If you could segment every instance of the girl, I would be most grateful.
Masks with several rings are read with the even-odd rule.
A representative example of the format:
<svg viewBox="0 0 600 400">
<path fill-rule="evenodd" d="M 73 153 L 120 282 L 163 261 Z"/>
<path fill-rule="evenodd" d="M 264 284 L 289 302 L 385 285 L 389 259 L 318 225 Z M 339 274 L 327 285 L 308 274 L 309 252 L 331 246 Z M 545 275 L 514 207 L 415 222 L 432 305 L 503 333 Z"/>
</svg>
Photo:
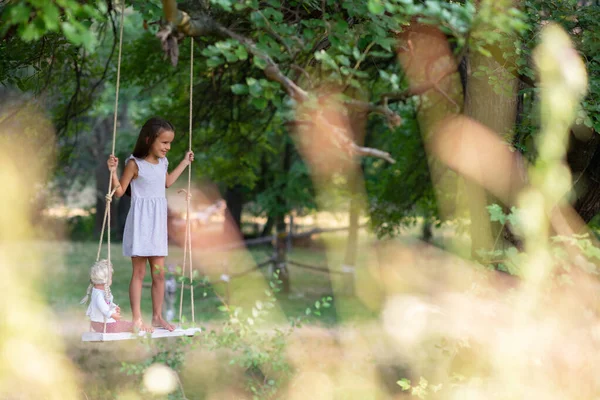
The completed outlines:
<svg viewBox="0 0 600 400">
<path fill-rule="evenodd" d="M 119 306 L 113 303 L 113 297 L 110 291 L 111 279 L 113 269 L 107 260 L 100 260 L 93 265 L 90 271 L 90 284 L 88 287 L 86 296 L 81 300 L 81 304 L 86 304 L 91 295 L 91 300 L 86 315 L 90 318 L 91 330 L 97 332 L 104 332 L 104 323 L 106 322 L 106 333 L 133 332 L 133 323 L 128 321 L 121 321 L 120 309 Z M 111 272 L 109 275 L 109 268 Z"/>
<path fill-rule="evenodd" d="M 161 327 L 171 331 L 175 328 L 162 318 L 162 307 L 164 292 L 165 258 L 168 254 L 167 235 L 167 203 L 164 189 L 171 186 L 194 159 L 194 152 L 188 151 L 184 158 L 172 172 L 168 173 L 168 162 L 166 155 L 174 138 L 174 127 L 167 121 L 160 118 L 151 118 L 142 127 L 132 155 L 128 158 L 120 182 L 117 175 L 118 159 L 112 154 L 107 163 L 111 173 L 112 185 L 117 188 L 115 195 L 121 198 L 131 183 L 131 207 L 126 220 L 123 241 L 123 254 L 127 257 L 131 257 L 133 268 L 129 291 L 134 326 L 138 329 L 152 332 L 154 327 Z M 152 326 L 148 326 L 143 323 L 140 306 L 142 285 L 146 270 L 146 262 L 150 262 L 152 282 Z"/>
</svg>

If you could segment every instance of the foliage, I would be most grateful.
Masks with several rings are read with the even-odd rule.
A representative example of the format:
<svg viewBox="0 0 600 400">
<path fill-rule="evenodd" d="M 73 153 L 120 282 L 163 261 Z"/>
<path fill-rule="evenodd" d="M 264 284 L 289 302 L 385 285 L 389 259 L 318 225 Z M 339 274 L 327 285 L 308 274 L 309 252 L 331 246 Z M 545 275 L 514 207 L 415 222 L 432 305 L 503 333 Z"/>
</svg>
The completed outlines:
<svg viewBox="0 0 600 400">
<path fill-rule="evenodd" d="M 9 2 L 2 11 L 2 24 L 0 24 L 0 36 L 4 37 L 11 30 L 16 30 L 22 41 L 29 42 L 40 40 L 45 36 L 54 33 L 58 33 L 62 35 L 72 44 L 76 46 L 83 46 L 87 51 L 92 52 L 97 44 L 97 39 L 91 25 L 95 22 L 100 22 L 104 19 L 107 12 L 107 3 L 103 1 L 84 2 L 84 3 L 73 0 L 58 0 L 54 1 L 36 0 Z"/>
<path fill-rule="evenodd" d="M 467 55 L 465 50 L 503 59 L 508 70 L 531 82 L 534 77 L 531 54 L 540 24 L 549 19 L 557 20 L 568 29 L 587 62 L 591 78 L 589 95 L 582 103 L 578 122 L 597 130 L 600 125 L 597 44 L 599 7 L 579 7 L 577 1 L 549 2 L 527 0 L 505 12 L 496 2 L 391 0 L 259 1 L 183 1 L 180 5 L 194 16 L 205 14 L 256 44 L 257 52 L 277 63 L 281 71 L 307 91 L 326 85 L 340 89 L 346 97 L 381 105 L 387 95 L 407 93 L 408 85 L 394 57 L 399 48 L 396 34 L 412 21 L 438 26 L 447 36 L 457 56 Z M 230 37 L 206 37 L 196 38 L 194 125 L 194 148 L 198 154 L 195 173 L 218 182 L 223 188 L 241 185 L 256 212 L 272 215 L 315 208 L 314 192 L 306 167 L 295 149 L 285 150 L 292 141 L 287 124 L 294 120 L 294 104 L 278 84 L 265 78 L 265 59 L 252 53 L 246 45 Z M 1 5 L 0 82 L 36 94 L 51 89 L 51 108 L 61 137 L 63 176 L 68 176 L 75 167 L 89 177 L 95 164 L 78 157 L 74 147 L 85 144 L 97 119 L 110 113 L 114 91 L 109 83 L 115 80 L 114 35 L 118 13 L 104 2 L 44 1 L 23 0 Z M 418 98 L 407 96 L 401 101 L 388 101 L 388 107 L 403 117 L 403 126 L 391 129 L 380 116 L 368 116 L 365 145 L 388 150 L 398 162 L 393 166 L 372 158 L 363 160 L 372 224 L 380 235 L 393 235 L 414 213 L 436 220 L 436 204 L 415 116 L 419 106 Z M 180 63 L 176 70 L 165 62 L 155 35 L 163 11 L 159 0 L 127 2 L 132 12 L 127 14 L 122 72 L 122 102 L 126 102 L 134 125 L 119 136 L 135 135 L 136 127 L 153 114 L 165 115 L 174 122 L 178 132 L 172 152 L 179 155 L 187 148 L 188 76 L 189 45 L 180 45 Z M 519 94 L 523 112 L 515 128 L 514 146 L 533 158 L 535 151 L 531 138 L 538 130 L 536 90 L 526 86 Z M 473 74 L 486 76 L 498 91 L 503 88 L 493 71 L 482 69 Z M 292 161 L 286 164 L 282 154 L 288 150 Z M 130 138 L 119 144 L 119 148 L 130 146 Z M 337 185 L 344 191 L 343 179 Z"/>
<path fill-rule="evenodd" d="M 67 219 L 66 224 L 67 231 L 69 236 L 70 240 L 79 241 L 87 241 L 93 239 L 95 234 L 95 215 L 90 213 L 91 214 L 80 216 L 74 216 Z"/>
<path fill-rule="evenodd" d="M 278 277 L 278 270 L 269 283 L 270 288 L 265 291 L 265 299 L 257 300 L 251 310 L 247 311 L 239 307 L 230 306 L 224 303 L 219 309 L 229 317 L 219 331 L 212 330 L 203 338 L 203 345 L 212 350 L 227 349 L 232 351 L 229 365 L 242 368 L 246 373 L 246 390 L 256 399 L 264 399 L 275 398 L 281 389 L 286 385 L 293 374 L 293 370 L 286 357 L 286 348 L 287 340 L 296 328 L 301 327 L 304 321 L 304 316 L 299 316 L 291 319 L 288 327 L 269 329 L 264 330 L 264 323 L 269 320 L 271 310 L 277 307 L 276 293 L 280 291 L 279 287 L 282 282 Z M 326 297 L 315 302 L 313 306 L 306 309 L 305 315 L 321 315 L 321 308 L 327 308 L 331 306 L 332 297 Z"/>
<path fill-rule="evenodd" d="M 153 364 L 160 363 L 168 366 L 176 372 L 180 372 L 184 362 L 186 352 L 197 346 L 211 351 L 228 350 L 229 358 L 228 362 L 229 368 L 236 369 L 241 368 L 245 373 L 245 388 L 254 399 L 271 399 L 277 397 L 293 375 L 293 370 L 287 359 L 286 348 L 289 336 L 304 323 L 307 316 L 312 315 L 320 316 L 322 308 L 330 308 L 333 298 L 328 296 L 316 301 L 312 307 L 306 308 L 304 315 L 290 319 L 288 327 L 265 329 L 265 322 L 269 321 L 271 311 L 279 306 L 276 297 L 281 283 L 276 272 L 269 283 L 270 288 L 265 291 L 264 300 L 257 300 L 251 310 L 246 311 L 240 307 L 230 306 L 221 299 L 222 305 L 218 308 L 227 318 L 219 329 L 207 332 L 197 339 L 183 338 L 176 342 L 168 343 L 146 339 L 140 340 L 152 355 L 140 363 L 123 362 L 121 370 L 128 375 L 141 376 Z M 172 398 L 179 398 L 180 393 L 176 393 Z M 187 281 L 182 276 L 181 281 Z"/>
<path fill-rule="evenodd" d="M 415 216 L 420 216 L 433 220 L 437 219 L 437 206 L 431 183 L 425 150 L 416 120 L 411 114 L 412 110 L 407 105 L 401 114 L 405 122 L 396 135 L 385 135 L 381 126 L 372 129 L 379 129 L 368 136 L 367 146 L 385 148 L 396 154 L 397 164 L 390 165 L 378 159 L 364 159 L 363 167 L 367 192 L 369 196 L 369 212 L 372 227 L 379 236 L 396 236 L 401 226 L 416 222 Z"/>
<path fill-rule="evenodd" d="M 596 275 L 600 273 L 596 264 L 600 261 L 600 250 L 594 244 L 588 233 L 583 234 L 574 234 L 568 237 L 560 235 L 551 236 L 550 251 L 552 255 L 553 268 L 558 275 L 568 271 L 574 266 L 590 274 Z M 481 249 L 476 250 L 484 265 L 491 269 L 496 269 L 517 276 L 522 276 L 526 257 L 515 246 L 511 246 L 506 249 L 489 250 Z M 513 232 L 518 233 L 523 231 L 522 225 L 523 221 L 522 211 L 513 206 L 507 215 L 498 204 L 493 204 L 487 207 L 491 221 L 501 223 L 503 228 L 507 224 Z M 582 255 L 570 261 L 569 248 L 578 250 Z"/>
<path fill-rule="evenodd" d="M 139 341 L 151 355 L 140 363 L 122 362 L 120 371 L 128 375 L 141 377 L 148 368 L 155 364 L 161 364 L 167 366 L 176 372 L 180 371 L 183 365 L 185 358 L 185 353 L 191 349 L 194 345 L 192 339 L 187 337 L 181 337 L 177 342 L 159 341 L 153 340 L 149 338 L 141 338 Z M 181 387 L 180 390 L 168 396 L 172 400 L 186 399 Z"/>
</svg>

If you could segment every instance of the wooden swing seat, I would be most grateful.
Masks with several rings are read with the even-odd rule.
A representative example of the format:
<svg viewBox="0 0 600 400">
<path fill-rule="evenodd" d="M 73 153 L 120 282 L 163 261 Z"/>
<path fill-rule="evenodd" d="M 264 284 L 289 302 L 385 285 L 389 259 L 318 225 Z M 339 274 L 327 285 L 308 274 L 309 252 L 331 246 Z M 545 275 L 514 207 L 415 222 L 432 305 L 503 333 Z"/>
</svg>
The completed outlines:
<svg viewBox="0 0 600 400">
<path fill-rule="evenodd" d="M 82 342 L 104 342 L 113 341 L 130 340 L 147 336 L 153 339 L 161 338 L 186 336 L 191 337 L 201 332 L 201 328 L 188 328 L 186 329 L 178 328 L 172 331 L 160 328 L 156 328 L 152 334 L 142 331 L 135 333 L 130 332 L 114 333 L 92 332 L 86 332 L 82 334 Z"/>
</svg>

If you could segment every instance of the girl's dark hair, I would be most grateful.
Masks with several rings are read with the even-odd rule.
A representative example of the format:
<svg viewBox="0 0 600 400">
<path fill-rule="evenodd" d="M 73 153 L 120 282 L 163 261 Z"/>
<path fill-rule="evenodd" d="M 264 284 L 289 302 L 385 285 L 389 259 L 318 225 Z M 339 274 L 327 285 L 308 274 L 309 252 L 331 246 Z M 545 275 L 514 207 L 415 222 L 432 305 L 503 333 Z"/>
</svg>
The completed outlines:
<svg viewBox="0 0 600 400">
<path fill-rule="evenodd" d="M 174 128 L 172 124 L 166 120 L 158 117 L 152 117 L 142 127 L 133 152 L 133 156 L 137 158 L 144 158 L 148 155 L 152 145 L 161 132 L 166 131 L 174 131 Z"/>
<path fill-rule="evenodd" d="M 145 158 L 149 153 L 151 147 L 159 135 L 164 131 L 174 131 L 173 125 L 168 121 L 159 117 L 152 117 L 142 126 L 132 154 L 137 158 Z M 131 196 L 131 183 L 126 190 L 126 195 Z"/>
</svg>

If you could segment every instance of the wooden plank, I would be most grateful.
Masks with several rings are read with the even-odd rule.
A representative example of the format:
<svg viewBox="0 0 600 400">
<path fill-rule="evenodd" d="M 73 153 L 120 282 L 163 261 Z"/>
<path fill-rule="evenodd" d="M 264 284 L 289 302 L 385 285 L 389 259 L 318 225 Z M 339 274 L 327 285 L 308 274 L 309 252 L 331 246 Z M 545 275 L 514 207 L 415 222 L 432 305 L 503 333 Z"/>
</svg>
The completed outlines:
<svg viewBox="0 0 600 400">
<path fill-rule="evenodd" d="M 133 333 L 130 332 L 116 333 L 88 332 L 82 333 L 82 342 L 102 342 L 113 341 L 130 340 L 147 336 L 149 334 L 145 332 Z M 150 336 L 153 339 L 171 337 L 193 336 L 196 334 L 201 332 L 201 328 L 192 328 L 184 329 L 178 328 L 171 332 L 165 329 L 160 328 L 156 328 Z"/>
</svg>

